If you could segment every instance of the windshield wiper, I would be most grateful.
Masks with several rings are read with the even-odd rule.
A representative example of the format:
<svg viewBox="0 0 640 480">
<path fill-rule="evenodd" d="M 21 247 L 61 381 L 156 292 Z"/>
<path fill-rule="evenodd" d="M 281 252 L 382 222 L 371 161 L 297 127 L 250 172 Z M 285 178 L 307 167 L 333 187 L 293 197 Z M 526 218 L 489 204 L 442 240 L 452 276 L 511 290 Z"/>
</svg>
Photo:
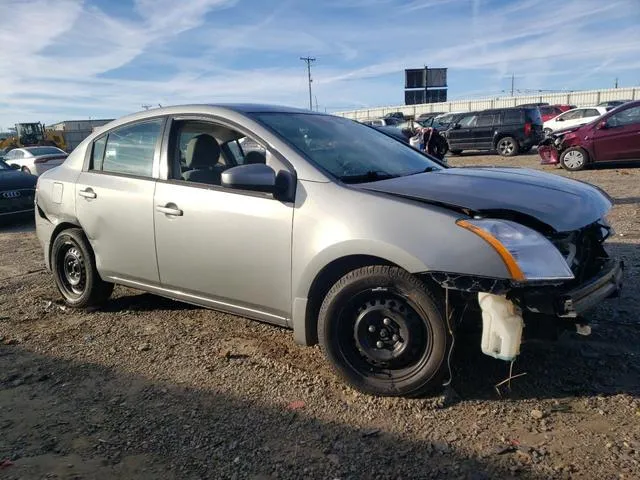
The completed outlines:
<svg viewBox="0 0 640 480">
<path fill-rule="evenodd" d="M 380 171 L 369 171 L 363 174 L 351 175 L 347 175 L 339 177 L 342 182 L 347 183 L 363 183 L 395 178 L 399 176 Z"/>
</svg>

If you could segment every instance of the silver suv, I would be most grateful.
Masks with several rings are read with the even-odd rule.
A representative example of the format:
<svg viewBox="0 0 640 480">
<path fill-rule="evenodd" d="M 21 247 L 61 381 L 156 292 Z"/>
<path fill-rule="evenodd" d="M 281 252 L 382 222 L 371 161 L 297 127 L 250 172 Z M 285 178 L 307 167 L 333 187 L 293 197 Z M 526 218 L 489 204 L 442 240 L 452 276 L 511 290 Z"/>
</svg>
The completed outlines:
<svg viewBox="0 0 640 480">
<path fill-rule="evenodd" d="M 302 110 L 250 105 L 219 106 L 199 105 L 149 110 L 114 121 L 85 139 L 60 166 L 39 176 L 36 195 L 37 233 L 44 250 L 45 260 L 67 305 L 82 308 L 105 302 L 117 284 L 291 328 L 298 343 L 309 345 L 319 342 L 340 376 L 360 390 L 378 395 L 418 395 L 442 385 L 452 342 L 462 312 L 476 310 L 483 325 L 482 352 L 505 361 L 518 355 L 523 323 L 544 314 L 558 325 L 585 327 L 579 314 L 600 301 L 617 293 L 621 283 L 622 264 L 608 257 L 602 245 L 611 230 L 604 218 L 611 206 L 610 198 L 593 186 L 556 176 L 522 169 L 478 168 L 450 168 L 400 141 L 351 120 Z"/>
</svg>

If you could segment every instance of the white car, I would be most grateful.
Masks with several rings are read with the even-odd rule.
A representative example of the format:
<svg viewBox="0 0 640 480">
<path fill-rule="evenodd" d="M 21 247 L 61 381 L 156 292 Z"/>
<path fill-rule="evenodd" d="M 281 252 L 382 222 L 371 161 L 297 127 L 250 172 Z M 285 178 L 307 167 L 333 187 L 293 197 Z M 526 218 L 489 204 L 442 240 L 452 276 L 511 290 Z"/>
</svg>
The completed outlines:
<svg viewBox="0 0 640 480">
<path fill-rule="evenodd" d="M 582 107 L 569 110 L 545 122 L 543 127 L 546 134 L 559 130 L 571 127 L 583 125 L 591 122 L 603 114 L 607 112 L 607 108 L 602 106 L 594 106 L 590 107 Z"/>
<path fill-rule="evenodd" d="M 52 168 L 56 167 L 62 164 L 68 155 L 65 151 L 53 146 L 35 146 L 31 147 L 16 148 L 9 151 L 4 158 L 5 162 L 14 168 L 37 176 Z"/>
</svg>

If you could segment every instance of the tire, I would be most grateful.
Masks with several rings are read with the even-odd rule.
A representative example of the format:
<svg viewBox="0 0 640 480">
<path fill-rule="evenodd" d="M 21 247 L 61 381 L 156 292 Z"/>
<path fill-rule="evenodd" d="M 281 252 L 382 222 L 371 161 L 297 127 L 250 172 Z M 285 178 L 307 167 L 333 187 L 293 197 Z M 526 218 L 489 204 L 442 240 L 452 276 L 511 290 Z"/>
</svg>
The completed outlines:
<svg viewBox="0 0 640 480">
<path fill-rule="evenodd" d="M 21 169 L 22 172 L 29 174 L 31 174 L 31 172 L 29 168 L 25 166 L 24 165 Z"/>
<path fill-rule="evenodd" d="M 510 136 L 506 136 L 499 139 L 496 143 L 496 149 L 501 156 L 508 157 L 516 156 L 519 152 L 519 145 L 516 139 Z"/>
<path fill-rule="evenodd" d="M 458 149 L 450 149 L 450 152 L 455 155 L 460 155 L 463 151 L 464 150 Z"/>
<path fill-rule="evenodd" d="M 318 338 L 325 355 L 340 377 L 355 388 L 365 393 L 382 396 L 418 396 L 442 388 L 442 377 L 449 346 L 449 337 L 442 312 L 434 294 L 427 285 L 401 268 L 388 266 L 368 266 L 350 272 L 340 279 L 327 294 L 321 306 L 318 321 Z"/>
<path fill-rule="evenodd" d="M 57 288 L 68 306 L 76 308 L 83 308 L 100 305 L 108 299 L 113 291 L 114 285 L 101 279 L 96 268 L 94 255 L 88 242 L 82 230 L 77 227 L 60 232 L 53 242 L 51 256 L 52 270 Z"/>
<path fill-rule="evenodd" d="M 589 161 L 589 157 L 587 152 L 583 149 L 579 147 L 571 147 L 566 150 L 561 154 L 560 159 L 560 164 L 565 170 L 570 171 L 578 171 L 584 169 Z"/>
</svg>

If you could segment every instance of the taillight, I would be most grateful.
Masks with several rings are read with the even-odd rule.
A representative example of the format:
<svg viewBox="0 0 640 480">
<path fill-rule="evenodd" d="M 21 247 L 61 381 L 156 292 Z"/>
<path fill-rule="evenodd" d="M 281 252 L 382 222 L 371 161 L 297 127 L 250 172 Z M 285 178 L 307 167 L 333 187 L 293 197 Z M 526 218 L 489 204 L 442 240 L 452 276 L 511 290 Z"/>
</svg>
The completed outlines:
<svg viewBox="0 0 640 480">
<path fill-rule="evenodd" d="M 524 132 L 525 136 L 529 136 L 531 134 L 532 130 L 532 124 L 530 123 L 525 123 L 524 130 Z"/>
</svg>

